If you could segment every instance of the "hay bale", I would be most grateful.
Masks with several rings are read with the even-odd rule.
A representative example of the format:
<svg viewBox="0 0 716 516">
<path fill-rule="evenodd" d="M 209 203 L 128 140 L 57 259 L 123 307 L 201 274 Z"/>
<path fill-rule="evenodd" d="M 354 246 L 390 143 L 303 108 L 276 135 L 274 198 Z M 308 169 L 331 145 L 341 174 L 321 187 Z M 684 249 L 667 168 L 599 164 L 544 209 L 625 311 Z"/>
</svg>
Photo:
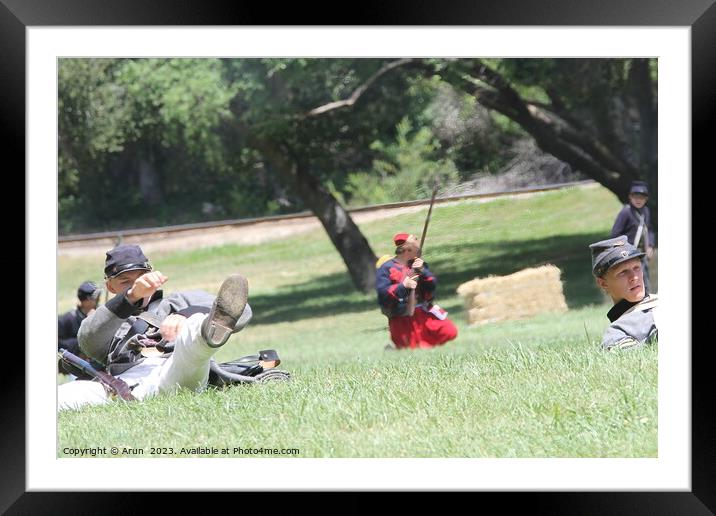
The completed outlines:
<svg viewBox="0 0 716 516">
<path fill-rule="evenodd" d="M 563 292 L 560 269 L 552 265 L 545 265 L 540 267 L 524 269 L 513 274 L 505 276 L 489 276 L 485 278 L 478 278 L 462 284 L 458 287 L 457 292 L 463 299 L 468 316 L 468 324 L 473 325 L 507 320 L 528 318 L 544 312 L 564 312 L 568 309 Z"/>
</svg>

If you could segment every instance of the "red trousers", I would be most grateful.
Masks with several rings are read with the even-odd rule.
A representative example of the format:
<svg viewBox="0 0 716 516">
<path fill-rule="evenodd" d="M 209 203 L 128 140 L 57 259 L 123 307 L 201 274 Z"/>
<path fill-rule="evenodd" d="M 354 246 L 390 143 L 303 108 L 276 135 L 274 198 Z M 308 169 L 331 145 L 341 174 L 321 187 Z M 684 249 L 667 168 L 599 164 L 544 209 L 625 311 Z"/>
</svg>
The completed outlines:
<svg viewBox="0 0 716 516">
<path fill-rule="evenodd" d="M 389 319 L 389 324 L 391 339 L 397 348 L 431 348 L 456 338 L 457 334 L 457 327 L 448 319 L 441 320 L 418 307 L 415 311 L 413 316 L 400 316 Z"/>
</svg>

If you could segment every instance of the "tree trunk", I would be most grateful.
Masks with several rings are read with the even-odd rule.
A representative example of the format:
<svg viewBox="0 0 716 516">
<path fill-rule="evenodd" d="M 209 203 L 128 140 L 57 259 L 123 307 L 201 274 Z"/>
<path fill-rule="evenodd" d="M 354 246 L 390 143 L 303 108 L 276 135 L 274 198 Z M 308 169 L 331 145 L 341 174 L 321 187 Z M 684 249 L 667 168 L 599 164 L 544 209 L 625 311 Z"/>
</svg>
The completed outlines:
<svg viewBox="0 0 716 516">
<path fill-rule="evenodd" d="M 377 258 L 364 235 L 338 200 L 301 165 L 295 165 L 295 189 L 303 201 L 320 220 L 331 240 L 344 261 L 354 284 L 359 291 L 367 294 L 375 289 L 375 265 Z"/>
<path fill-rule="evenodd" d="M 657 144 L 658 140 L 657 105 L 650 72 L 648 59 L 633 59 L 629 77 L 632 88 L 631 95 L 638 108 L 640 124 L 640 167 L 643 177 L 648 184 L 649 194 L 649 204 L 652 216 L 652 223 L 656 231 L 658 227 L 658 184 L 657 179 L 658 163 Z"/>
<path fill-rule="evenodd" d="M 253 141 L 264 157 L 316 216 L 321 222 L 333 244 L 345 263 L 355 287 L 363 293 L 369 293 L 375 289 L 375 263 L 377 258 L 365 237 L 345 209 L 331 193 L 310 173 L 307 161 L 294 157 L 285 149 L 278 149 L 267 141 Z"/>
</svg>

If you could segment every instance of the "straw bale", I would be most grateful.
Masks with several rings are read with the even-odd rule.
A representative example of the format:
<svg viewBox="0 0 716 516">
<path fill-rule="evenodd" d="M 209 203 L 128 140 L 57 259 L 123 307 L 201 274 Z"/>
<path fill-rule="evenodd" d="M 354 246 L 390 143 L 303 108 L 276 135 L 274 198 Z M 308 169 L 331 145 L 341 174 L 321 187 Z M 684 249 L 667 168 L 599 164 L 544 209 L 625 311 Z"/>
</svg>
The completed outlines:
<svg viewBox="0 0 716 516">
<path fill-rule="evenodd" d="M 548 265 L 525 269 L 506 276 L 492 276 L 474 279 L 459 286 L 457 292 L 463 299 L 468 316 L 468 324 L 473 325 L 508 320 L 528 318 L 544 312 L 566 312 L 567 308 L 560 277 L 562 272 L 555 265 Z"/>
</svg>

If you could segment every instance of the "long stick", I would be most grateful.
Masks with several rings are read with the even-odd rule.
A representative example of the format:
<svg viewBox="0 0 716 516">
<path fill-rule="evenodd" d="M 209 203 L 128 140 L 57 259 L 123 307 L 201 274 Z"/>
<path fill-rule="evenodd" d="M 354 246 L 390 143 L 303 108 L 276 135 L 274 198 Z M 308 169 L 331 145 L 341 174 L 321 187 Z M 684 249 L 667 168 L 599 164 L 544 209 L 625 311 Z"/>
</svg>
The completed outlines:
<svg viewBox="0 0 716 516">
<path fill-rule="evenodd" d="M 122 399 L 128 401 L 134 401 L 135 397 L 131 393 L 129 386 L 124 381 L 109 374 L 95 369 L 90 363 L 66 350 L 62 350 L 58 355 L 65 362 L 78 368 L 87 374 L 97 379 L 102 384 L 108 387 L 114 393 Z"/>
<path fill-rule="evenodd" d="M 439 184 L 436 176 L 434 184 L 433 190 L 428 212 L 421 237 L 420 246 L 417 257 L 421 257 L 424 244 L 430 219 Z M 412 316 L 414 315 L 416 304 L 416 294 L 415 289 L 411 289 L 407 304 L 407 315 Z"/>
<path fill-rule="evenodd" d="M 420 248 L 418 253 L 418 257 L 421 257 L 429 223 L 431 218 L 431 214 L 438 189 L 439 184 L 438 179 L 436 176 L 434 186 L 428 212 L 426 219 L 421 237 Z"/>
</svg>

